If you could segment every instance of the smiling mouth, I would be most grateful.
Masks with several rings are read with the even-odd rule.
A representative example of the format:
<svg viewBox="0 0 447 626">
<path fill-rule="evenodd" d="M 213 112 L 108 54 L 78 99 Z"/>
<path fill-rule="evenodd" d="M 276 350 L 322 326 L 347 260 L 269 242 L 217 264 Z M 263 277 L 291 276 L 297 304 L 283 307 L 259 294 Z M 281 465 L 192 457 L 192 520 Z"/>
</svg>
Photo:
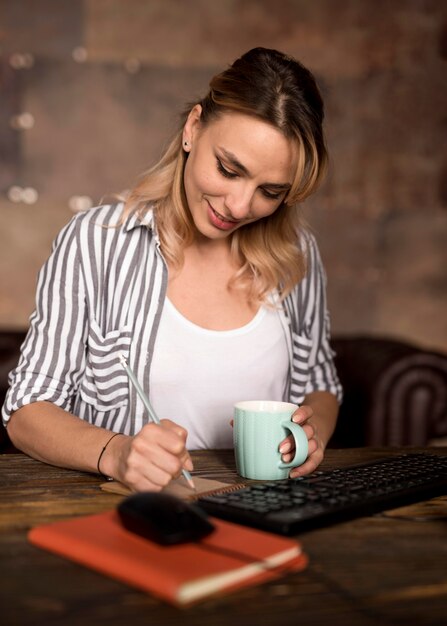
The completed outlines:
<svg viewBox="0 0 447 626">
<path fill-rule="evenodd" d="M 238 220 L 230 219 L 222 215 L 218 212 L 210 205 L 209 205 L 212 211 L 216 216 L 219 219 L 225 222 L 233 224 L 238 224 L 240 220 Z"/>
</svg>

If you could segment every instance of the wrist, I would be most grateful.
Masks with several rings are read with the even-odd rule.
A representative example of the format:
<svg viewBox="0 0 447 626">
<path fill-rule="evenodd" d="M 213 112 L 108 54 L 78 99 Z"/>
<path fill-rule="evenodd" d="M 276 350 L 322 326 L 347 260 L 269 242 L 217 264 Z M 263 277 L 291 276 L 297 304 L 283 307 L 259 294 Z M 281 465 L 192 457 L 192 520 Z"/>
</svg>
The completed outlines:
<svg viewBox="0 0 447 626">
<path fill-rule="evenodd" d="M 127 436 L 122 433 L 114 433 L 106 440 L 102 449 L 98 457 L 97 470 L 100 475 L 107 479 L 116 479 L 118 472 L 118 460 L 120 455 L 120 451 L 127 438 Z"/>
</svg>

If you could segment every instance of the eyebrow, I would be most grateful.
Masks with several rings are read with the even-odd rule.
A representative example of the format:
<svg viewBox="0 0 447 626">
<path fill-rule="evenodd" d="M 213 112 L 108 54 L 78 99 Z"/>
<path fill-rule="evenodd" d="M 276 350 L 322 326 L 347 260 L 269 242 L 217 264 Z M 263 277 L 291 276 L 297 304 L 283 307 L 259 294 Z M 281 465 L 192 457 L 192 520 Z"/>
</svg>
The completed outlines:
<svg viewBox="0 0 447 626">
<path fill-rule="evenodd" d="M 234 154 L 230 152 L 223 148 L 219 148 L 226 159 L 230 164 L 241 172 L 250 177 L 250 172 L 237 158 Z M 291 188 L 291 184 L 287 183 L 282 184 L 280 183 L 265 183 L 262 187 L 266 187 L 279 190 L 288 190 Z"/>
</svg>

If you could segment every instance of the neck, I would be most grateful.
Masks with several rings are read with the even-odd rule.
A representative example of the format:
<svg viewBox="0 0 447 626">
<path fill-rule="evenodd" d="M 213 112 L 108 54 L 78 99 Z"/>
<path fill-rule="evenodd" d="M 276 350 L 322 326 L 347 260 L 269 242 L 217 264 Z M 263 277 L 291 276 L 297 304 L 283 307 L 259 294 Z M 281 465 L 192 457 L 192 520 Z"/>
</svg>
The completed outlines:
<svg viewBox="0 0 447 626">
<path fill-rule="evenodd" d="M 203 237 L 196 237 L 190 246 L 185 249 L 185 254 L 194 256 L 198 259 L 201 259 L 209 261 L 224 261 L 226 260 L 232 264 L 231 257 L 231 248 L 229 239 L 219 239 L 215 240 Z"/>
</svg>

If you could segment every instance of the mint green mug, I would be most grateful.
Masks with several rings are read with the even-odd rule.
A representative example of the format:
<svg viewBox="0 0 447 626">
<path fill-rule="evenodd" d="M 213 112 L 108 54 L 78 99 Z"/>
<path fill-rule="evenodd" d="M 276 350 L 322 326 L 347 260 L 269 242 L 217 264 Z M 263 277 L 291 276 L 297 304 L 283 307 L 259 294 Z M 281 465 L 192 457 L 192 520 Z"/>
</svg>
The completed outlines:
<svg viewBox="0 0 447 626">
<path fill-rule="evenodd" d="M 288 402 L 272 401 L 245 401 L 237 403 L 234 407 L 234 420 L 233 437 L 237 472 L 240 476 L 251 479 L 264 480 L 277 480 L 287 478 L 291 468 L 301 465 L 306 460 L 308 453 L 308 440 L 303 428 L 291 421 L 291 416 L 298 407 Z M 291 462 L 286 463 L 282 462 L 278 446 L 289 433 L 293 436 L 295 443 L 295 455 Z"/>
</svg>

